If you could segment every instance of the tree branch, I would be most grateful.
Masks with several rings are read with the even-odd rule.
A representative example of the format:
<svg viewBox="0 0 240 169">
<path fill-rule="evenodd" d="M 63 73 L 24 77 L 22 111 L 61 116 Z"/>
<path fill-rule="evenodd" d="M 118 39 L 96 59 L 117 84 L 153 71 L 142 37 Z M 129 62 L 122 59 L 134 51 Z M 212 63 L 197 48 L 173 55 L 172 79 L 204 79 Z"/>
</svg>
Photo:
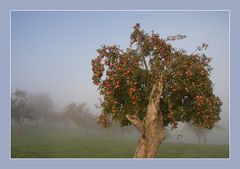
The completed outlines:
<svg viewBox="0 0 240 169">
<path fill-rule="evenodd" d="M 141 133 L 145 133 L 145 131 L 144 122 L 137 117 L 138 116 L 132 115 L 127 114 L 126 117 Z"/>
</svg>

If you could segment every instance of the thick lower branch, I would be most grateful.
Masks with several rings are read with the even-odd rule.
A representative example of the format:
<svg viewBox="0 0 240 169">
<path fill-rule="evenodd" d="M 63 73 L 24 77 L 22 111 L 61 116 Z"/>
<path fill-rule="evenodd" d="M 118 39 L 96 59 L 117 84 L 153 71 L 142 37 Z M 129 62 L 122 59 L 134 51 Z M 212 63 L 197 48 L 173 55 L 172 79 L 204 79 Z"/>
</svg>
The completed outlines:
<svg viewBox="0 0 240 169">
<path fill-rule="evenodd" d="M 142 133 L 146 132 L 145 131 L 145 129 L 143 121 L 138 118 L 137 116 L 133 115 L 126 115 L 126 117 L 138 130 Z"/>
</svg>

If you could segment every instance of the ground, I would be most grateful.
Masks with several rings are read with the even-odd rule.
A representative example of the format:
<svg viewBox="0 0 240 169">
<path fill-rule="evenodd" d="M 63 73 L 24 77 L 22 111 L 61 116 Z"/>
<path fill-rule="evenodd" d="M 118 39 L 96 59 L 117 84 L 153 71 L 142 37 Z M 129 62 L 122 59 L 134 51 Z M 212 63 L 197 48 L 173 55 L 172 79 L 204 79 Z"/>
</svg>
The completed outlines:
<svg viewBox="0 0 240 169">
<path fill-rule="evenodd" d="M 36 128 L 24 128 L 23 134 L 17 135 L 13 130 L 11 136 L 11 157 L 14 158 L 132 158 L 137 143 L 137 139 L 121 137 L 115 137 L 111 138 L 105 135 L 98 135 L 89 133 L 89 136 L 86 136 L 86 134 L 83 130 L 80 136 L 79 136 L 71 130 L 73 132 L 66 132 L 71 129 L 48 129 Z M 157 157 L 162 158 L 229 158 L 229 145 L 210 145 L 188 144 L 181 144 L 165 143 L 160 146 Z"/>
</svg>

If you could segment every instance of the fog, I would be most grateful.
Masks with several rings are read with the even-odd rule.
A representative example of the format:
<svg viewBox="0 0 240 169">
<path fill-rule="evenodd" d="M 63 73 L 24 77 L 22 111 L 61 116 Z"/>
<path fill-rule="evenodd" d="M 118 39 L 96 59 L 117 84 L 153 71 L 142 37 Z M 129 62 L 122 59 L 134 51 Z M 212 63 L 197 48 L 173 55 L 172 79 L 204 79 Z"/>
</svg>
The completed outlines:
<svg viewBox="0 0 240 169">
<path fill-rule="evenodd" d="M 27 132 L 32 130 L 36 132 L 52 134 L 59 133 L 64 136 L 79 137 L 103 137 L 123 139 L 123 140 L 128 139 L 138 141 L 139 133 L 134 126 L 128 126 L 122 127 L 114 121 L 109 128 L 105 128 L 96 123 L 102 108 L 95 104 L 94 106 L 86 102 L 71 102 L 64 107 L 57 106 L 52 98 L 50 94 L 42 92 L 35 94 L 17 89 L 13 94 L 12 98 L 13 100 L 17 92 L 24 92 L 27 98 L 26 101 L 26 112 L 21 112 L 21 107 L 16 107 L 16 110 L 12 105 L 12 132 L 17 135 L 21 133 Z M 179 143 L 184 144 L 188 143 L 193 144 L 229 144 L 229 134 L 227 122 L 222 119 L 215 126 L 212 130 L 208 129 L 202 129 L 188 123 L 183 123 L 179 122 L 178 128 L 172 130 L 171 127 L 166 127 L 166 138 L 164 143 Z M 20 123 L 21 119 L 23 123 Z"/>
<path fill-rule="evenodd" d="M 201 43 L 205 42 L 209 43 L 209 50 L 205 53 L 213 58 L 212 65 L 214 69 L 211 75 L 214 85 L 214 92 L 223 102 L 221 115 L 221 120 L 217 123 L 215 128 L 211 130 L 198 131 L 189 124 L 179 124 L 178 128 L 174 130 L 167 128 L 167 136 L 164 143 L 218 144 L 229 144 L 229 46 L 228 13 L 206 12 L 193 13 L 185 12 L 175 12 L 169 13 L 163 12 L 149 13 L 139 12 L 133 13 L 115 12 L 110 15 L 105 12 L 55 12 L 13 12 L 11 23 L 11 93 L 13 93 L 18 89 L 26 92 L 28 97 L 28 105 L 35 107 L 34 110 L 30 110 L 23 123 L 22 132 L 27 132 L 31 129 L 38 131 L 57 133 L 63 134 L 63 136 L 80 137 L 104 137 L 135 140 L 137 143 L 138 134 L 137 130 L 132 126 L 122 128 L 118 124 L 114 124 L 111 128 L 103 128 L 97 124 L 97 118 L 102 110 L 94 105 L 99 104 L 99 95 L 97 89 L 93 84 L 91 78 L 91 60 L 97 55 L 96 50 L 103 44 L 119 44 L 123 49 L 129 45 L 129 38 L 132 28 L 135 23 L 140 22 L 143 28 L 149 31 L 154 30 L 164 37 L 173 34 L 180 33 L 185 34 L 189 37 L 182 42 L 173 42 L 174 46 L 192 51 Z M 77 108 L 84 104 L 83 114 L 78 117 L 71 118 L 70 115 L 66 115 L 66 109 L 71 103 L 75 103 Z M 17 123 L 12 119 L 13 133 L 17 133 Z M 49 108 L 38 98 L 48 98 Z M 156 22 L 156 20 L 161 20 L 161 22 Z M 76 119 L 79 119 L 79 125 Z"/>
</svg>

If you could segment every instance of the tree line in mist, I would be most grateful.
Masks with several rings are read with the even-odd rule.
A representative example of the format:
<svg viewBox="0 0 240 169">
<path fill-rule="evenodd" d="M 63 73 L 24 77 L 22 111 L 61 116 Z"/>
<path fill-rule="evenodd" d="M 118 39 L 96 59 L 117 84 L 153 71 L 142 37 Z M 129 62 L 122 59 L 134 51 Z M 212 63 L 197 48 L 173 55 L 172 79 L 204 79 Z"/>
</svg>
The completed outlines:
<svg viewBox="0 0 240 169">
<path fill-rule="evenodd" d="M 114 123 L 110 128 L 106 129 L 102 128 L 103 127 L 98 126 L 97 122 L 98 116 L 92 113 L 89 108 L 85 102 L 81 103 L 70 103 L 60 111 L 57 111 L 49 94 L 44 93 L 32 94 L 26 92 L 22 90 L 16 89 L 11 96 L 11 113 L 12 125 L 16 131 L 17 134 L 21 134 L 23 131 L 23 125 L 28 122 L 29 122 L 36 126 L 45 126 L 49 127 L 55 124 L 61 125 L 66 127 L 71 126 L 75 126 L 79 134 L 83 128 L 88 136 L 89 130 L 98 130 L 102 132 L 111 137 L 112 137 L 113 133 L 117 133 L 122 136 L 128 133 L 128 134 L 135 131 L 135 129 L 131 127 L 121 127 Z"/>
</svg>

